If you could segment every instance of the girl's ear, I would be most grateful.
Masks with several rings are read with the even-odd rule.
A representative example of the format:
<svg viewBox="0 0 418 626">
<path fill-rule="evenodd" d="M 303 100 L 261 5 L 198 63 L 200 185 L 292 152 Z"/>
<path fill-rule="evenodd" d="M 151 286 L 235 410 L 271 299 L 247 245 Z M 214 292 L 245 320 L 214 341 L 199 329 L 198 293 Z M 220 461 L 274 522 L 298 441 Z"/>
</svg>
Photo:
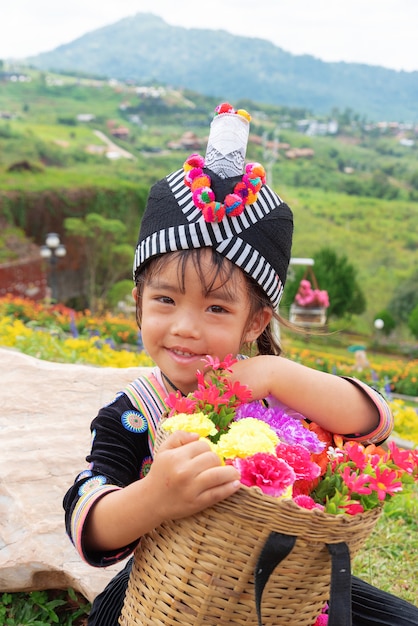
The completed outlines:
<svg viewBox="0 0 418 626">
<path fill-rule="evenodd" d="M 135 304 L 137 301 L 137 292 L 138 290 L 136 285 L 132 290 L 132 296 L 134 300 Z"/>
<path fill-rule="evenodd" d="M 243 343 L 249 343 L 254 341 L 260 336 L 272 319 L 273 313 L 272 309 L 269 307 L 264 307 L 255 314 L 252 320 L 246 330 Z"/>
</svg>

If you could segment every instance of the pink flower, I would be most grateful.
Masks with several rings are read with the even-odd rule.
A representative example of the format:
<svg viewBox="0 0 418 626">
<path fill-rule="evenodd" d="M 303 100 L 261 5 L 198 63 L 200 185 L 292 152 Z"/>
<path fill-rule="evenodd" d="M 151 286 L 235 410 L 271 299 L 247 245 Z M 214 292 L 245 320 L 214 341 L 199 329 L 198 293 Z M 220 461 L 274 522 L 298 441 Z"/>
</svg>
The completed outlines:
<svg viewBox="0 0 418 626">
<path fill-rule="evenodd" d="M 278 457 L 284 459 L 293 469 L 296 475 L 297 480 L 305 479 L 306 480 L 312 480 L 318 477 L 321 471 L 320 466 L 311 460 L 311 455 L 305 447 L 299 444 L 293 444 L 279 443 L 276 448 L 276 453 Z"/>
<path fill-rule="evenodd" d="M 190 398 L 182 396 L 180 392 L 178 391 L 174 393 L 170 393 L 165 402 L 166 402 L 167 406 L 171 408 L 170 415 L 176 413 L 180 413 L 193 414 L 196 409 L 196 402 Z"/>
<path fill-rule="evenodd" d="M 206 367 L 210 368 L 214 370 L 221 370 L 230 371 L 233 364 L 237 362 L 237 360 L 231 353 L 225 356 L 223 361 L 220 361 L 218 357 L 213 357 L 209 355 L 205 356 Z"/>
<path fill-rule="evenodd" d="M 248 403 L 252 398 L 252 393 L 250 389 L 246 385 L 242 385 L 237 381 L 233 382 L 227 379 L 226 381 L 226 389 L 222 397 L 223 400 L 229 400 L 235 397 L 237 405 L 242 404 Z"/>
<path fill-rule="evenodd" d="M 370 487 L 365 485 L 370 481 L 370 476 L 366 474 L 357 475 L 356 471 L 352 471 L 352 469 L 348 466 L 346 466 L 343 471 L 341 475 L 342 479 L 348 488 L 350 492 L 358 494 L 370 494 L 372 490 Z"/>
<path fill-rule="evenodd" d="M 311 510 L 315 508 L 319 509 L 320 510 L 324 510 L 324 506 L 319 504 L 314 501 L 312 497 L 305 495 L 300 494 L 294 497 L 293 498 L 294 502 L 299 506 L 306 509 Z"/>
<path fill-rule="evenodd" d="M 360 444 L 355 442 L 347 442 L 344 446 L 344 450 L 348 456 L 348 457 L 355 465 L 358 469 L 362 470 L 366 467 L 368 460 L 367 456 L 366 456 L 364 447 Z"/>
<path fill-rule="evenodd" d="M 251 457 L 241 458 L 235 458 L 232 463 L 241 474 L 241 483 L 249 487 L 256 486 L 260 488 L 264 493 L 270 496 L 277 497 L 282 496 L 295 480 L 295 474 L 293 470 L 283 459 L 279 459 L 274 455 L 266 453 L 257 453 Z"/>
<path fill-rule="evenodd" d="M 215 411 L 221 399 L 220 395 L 220 391 L 217 387 L 213 385 L 209 385 L 205 387 L 199 385 L 198 389 L 193 393 L 194 397 L 199 403 L 201 407 L 208 405 L 213 406 Z"/>
<path fill-rule="evenodd" d="M 320 614 L 322 615 L 319 615 L 313 626 L 327 626 L 328 622 L 328 615 L 324 614 Z"/>
<path fill-rule="evenodd" d="M 399 449 L 393 441 L 390 441 L 388 445 L 390 453 L 389 459 L 390 457 L 398 468 L 408 473 L 408 474 L 412 474 L 414 470 L 414 461 L 410 450 L 403 450 Z"/>
<path fill-rule="evenodd" d="M 402 491 L 402 482 L 398 480 L 399 476 L 397 471 L 386 468 L 382 470 L 378 467 L 375 468 L 376 477 L 370 477 L 370 486 L 372 490 L 377 492 L 378 498 L 381 501 L 385 500 L 386 495 L 393 495 L 397 492 Z"/>
</svg>

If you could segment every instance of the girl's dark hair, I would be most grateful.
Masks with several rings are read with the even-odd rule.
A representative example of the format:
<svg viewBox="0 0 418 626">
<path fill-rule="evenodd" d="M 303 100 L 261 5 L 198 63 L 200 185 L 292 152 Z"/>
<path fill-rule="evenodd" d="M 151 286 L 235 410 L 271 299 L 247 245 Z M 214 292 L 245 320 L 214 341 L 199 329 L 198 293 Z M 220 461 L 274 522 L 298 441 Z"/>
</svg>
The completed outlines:
<svg viewBox="0 0 418 626">
<path fill-rule="evenodd" d="M 187 262 L 192 261 L 197 272 L 205 295 L 211 292 L 216 281 L 220 278 L 223 286 L 228 287 L 229 282 L 239 268 L 230 262 L 213 248 L 200 248 L 198 249 L 189 249 L 171 253 L 167 253 L 153 258 L 135 275 L 135 283 L 137 287 L 136 318 L 139 329 L 142 324 L 142 296 L 144 286 L 150 277 L 159 273 L 172 258 L 177 258 L 178 262 L 177 270 L 180 288 L 185 290 L 185 273 Z M 249 345 L 248 350 L 249 354 L 276 355 L 281 354 L 281 348 L 273 330 L 273 320 L 282 321 L 279 315 L 273 310 L 273 317 L 271 321 L 254 343 L 255 347 Z M 250 309 L 247 321 L 249 323 L 258 312 L 265 308 L 272 308 L 271 302 L 258 284 L 251 278 L 243 272 L 249 293 Z M 211 250 L 213 271 L 209 277 L 203 269 L 201 255 L 201 250 Z"/>
</svg>

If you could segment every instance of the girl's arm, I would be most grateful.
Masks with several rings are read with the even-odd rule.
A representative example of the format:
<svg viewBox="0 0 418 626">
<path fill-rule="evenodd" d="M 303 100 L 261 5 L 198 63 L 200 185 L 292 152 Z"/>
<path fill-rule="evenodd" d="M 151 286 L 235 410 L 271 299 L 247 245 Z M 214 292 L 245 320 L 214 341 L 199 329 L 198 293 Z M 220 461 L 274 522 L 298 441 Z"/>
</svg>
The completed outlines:
<svg viewBox="0 0 418 626">
<path fill-rule="evenodd" d="M 197 434 L 178 431 L 172 434 L 162 445 L 155 457 L 149 472 L 145 477 L 132 483 L 124 488 L 108 493 L 98 500 L 89 512 L 84 531 L 84 542 L 89 551 L 111 551 L 130 544 L 165 521 L 190 516 L 224 499 L 239 489 L 240 485 L 238 472 L 233 466 L 221 466 L 219 458 Z"/>
<path fill-rule="evenodd" d="M 341 434 L 368 433 L 374 431 L 379 424 L 379 412 L 376 405 L 362 389 L 343 378 L 307 367 L 279 356 L 262 355 L 234 363 L 232 378 L 248 385 L 253 390 L 253 399 L 262 399 L 271 395 L 287 406 L 297 411 L 330 432 Z"/>
</svg>

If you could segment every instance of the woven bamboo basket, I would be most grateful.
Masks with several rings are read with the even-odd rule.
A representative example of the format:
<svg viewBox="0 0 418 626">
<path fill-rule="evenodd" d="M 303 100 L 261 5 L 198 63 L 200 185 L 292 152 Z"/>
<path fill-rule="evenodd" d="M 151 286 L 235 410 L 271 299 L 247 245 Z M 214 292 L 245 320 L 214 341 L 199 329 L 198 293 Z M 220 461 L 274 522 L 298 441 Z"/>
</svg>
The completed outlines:
<svg viewBox="0 0 418 626">
<path fill-rule="evenodd" d="M 312 626 L 329 597 L 331 564 L 326 544 L 347 542 L 351 557 L 358 552 L 378 520 L 380 508 L 354 516 L 326 514 L 317 509 L 309 510 L 299 507 L 291 500 L 280 500 L 264 495 L 256 488 L 243 488 L 227 499 L 191 517 L 163 524 L 152 532 L 144 536 L 135 552 L 133 566 L 119 623 L 123 626 L 201 626 L 242 625 L 255 626 L 257 622 L 254 582 L 254 571 L 261 549 L 272 531 L 297 536 L 296 544 L 288 557 L 281 562 L 270 577 L 264 590 L 262 605 L 263 626 L 293 625 Z M 165 434 L 157 435 L 157 446 Z"/>
</svg>

